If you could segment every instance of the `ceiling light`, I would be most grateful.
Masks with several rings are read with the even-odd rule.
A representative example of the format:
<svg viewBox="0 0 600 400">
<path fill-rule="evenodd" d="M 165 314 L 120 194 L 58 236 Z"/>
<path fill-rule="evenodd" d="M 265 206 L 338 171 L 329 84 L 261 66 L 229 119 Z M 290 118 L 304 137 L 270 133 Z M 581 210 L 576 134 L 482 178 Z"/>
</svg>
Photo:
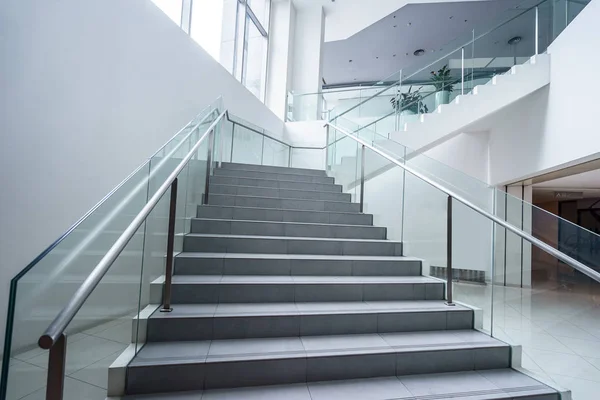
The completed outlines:
<svg viewBox="0 0 600 400">
<path fill-rule="evenodd" d="M 407 26 L 411 26 L 412 24 L 413 23 L 409 22 L 408 21 Z"/>
<path fill-rule="evenodd" d="M 450 16 L 449 19 L 453 19 L 453 16 Z"/>
<path fill-rule="evenodd" d="M 394 15 L 393 18 L 396 18 L 396 15 Z"/>
<path fill-rule="evenodd" d="M 425 50 L 423 49 L 419 49 L 415 50 L 413 54 L 415 55 L 413 56 L 423 56 L 421 55 L 425 54 Z"/>
<path fill-rule="evenodd" d="M 464 22 L 467 22 L 469 20 L 465 19 Z"/>
<path fill-rule="evenodd" d="M 507 43 L 510 45 L 515 45 L 519 43 L 522 39 L 520 36 L 516 36 L 510 39 L 509 39 Z"/>
<path fill-rule="evenodd" d="M 378 55 L 377 57 L 376 55 L 376 59 L 379 59 Z"/>
<path fill-rule="evenodd" d="M 351 63 L 354 61 L 351 59 L 348 61 Z"/>
<path fill-rule="evenodd" d="M 393 54 L 393 57 L 396 57 L 396 54 Z"/>
<path fill-rule="evenodd" d="M 395 28 L 398 26 L 396 25 L 392 26 Z"/>
</svg>

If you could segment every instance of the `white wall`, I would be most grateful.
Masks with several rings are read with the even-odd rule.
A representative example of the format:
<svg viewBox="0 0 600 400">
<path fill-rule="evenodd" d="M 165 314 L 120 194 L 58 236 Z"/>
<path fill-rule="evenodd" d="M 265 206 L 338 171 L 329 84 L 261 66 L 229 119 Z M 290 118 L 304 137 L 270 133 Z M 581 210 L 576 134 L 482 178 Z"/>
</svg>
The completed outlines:
<svg viewBox="0 0 600 400">
<path fill-rule="evenodd" d="M 300 122 L 285 122 L 285 128 L 284 141 L 289 144 L 296 147 L 315 147 L 315 149 L 293 149 L 292 154 L 292 167 L 320 169 L 325 169 L 325 149 L 321 149 L 326 145 L 327 136 L 326 129 L 323 125 L 323 121 L 304 121 Z"/>
<path fill-rule="evenodd" d="M 0 290 L 0 343 L 4 335 L 5 310 L 9 280 L 196 114 L 220 95 L 232 112 L 281 136 L 284 123 L 279 119 L 182 31 L 149 0 L 95 0 L 81 1 L 7 0 L 0 4 L 0 112 L 0 130 L 2 137 L 0 152 Z"/>
</svg>

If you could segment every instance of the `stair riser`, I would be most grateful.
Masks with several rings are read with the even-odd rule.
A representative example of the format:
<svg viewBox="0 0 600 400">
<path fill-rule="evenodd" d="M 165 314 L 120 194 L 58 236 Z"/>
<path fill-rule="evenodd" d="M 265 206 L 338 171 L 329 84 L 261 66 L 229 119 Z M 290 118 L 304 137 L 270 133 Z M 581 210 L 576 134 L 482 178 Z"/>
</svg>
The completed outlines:
<svg viewBox="0 0 600 400">
<path fill-rule="evenodd" d="M 345 379 L 352 379 L 401 375 L 505 368 L 509 367 L 510 347 L 498 347 L 396 353 L 364 354 L 344 356 L 337 355 L 316 357 L 314 356 L 283 359 L 219 362 L 170 366 L 128 367 L 127 389 L 129 394 L 136 394 L 173 391 L 174 387 L 178 390 L 195 390 L 295 383 Z"/>
<path fill-rule="evenodd" d="M 347 202 L 337 202 L 318 200 L 287 199 L 256 197 L 216 194 L 209 193 L 209 205 L 215 205 L 249 207 L 259 207 L 279 209 L 292 210 L 324 211 L 347 212 L 359 212 L 360 208 L 359 204 Z"/>
<path fill-rule="evenodd" d="M 459 311 L 413 312 L 327 314 L 307 315 L 232 316 L 228 317 L 182 318 L 151 318 L 148 323 L 148 342 L 163 341 L 216 340 L 232 339 L 329 335 L 360 334 L 418 331 L 471 329 L 473 318 L 472 311 L 468 310 Z"/>
<path fill-rule="evenodd" d="M 196 219 L 192 220 L 191 229 L 192 233 L 248 235 L 300 237 L 335 238 L 360 239 L 386 239 L 386 228 L 372 227 L 340 226 L 321 224 L 314 224 L 310 225 L 306 224 L 259 222 L 239 221 L 217 220 L 202 220 Z"/>
<path fill-rule="evenodd" d="M 236 303 L 308 302 L 363 301 L 431 300 L 442 300 L 444 296 L 444 283 L 402 283 L 380 284 L 376 283 L 354 284 L 336 283 L 338 284 L 308 283 L 284 284 L 247 284 L 223 283 L 219 284 L 187 283 L 172 283 L 172 304 Z M 163 284 L 151 284 L 151 302 L 157 304 L 161 303 Z"/>
<path fill-rule="evenodd" d="M 176 257 L 174 266 L 175 274 L 182 275 L 275 275 L 280 276 L 284 275 L 301 276 L 419 276 L 421 272 L 421 261 L 413 260 L 389 261 L 359 260 L 332 260 L 272 259 L 196 258 Z"/>
<path fill-rule="evenodd" d="M 254 171 L 268 173 L 280 173 L 293 174 L 325 177 L 327 176 L 324 170 L 307 169 L 299 168 L 292 168 L 285 166 L 275 166 L 257 165 L 249 164 L 227 163 L 222 163 L 221 168 L 223 169 L 240 171 Z"/>
<path fill-rule="evenodd" d="M 222 237 L 197 237 L 188 235 L 184 237 L 183 252 L 245 253 L 278 254 L 302 254 L 325 255 L 351 255 L 380 256 L 402 256 L 402 244 L 395 242 L 371 242 L 349 241 L 332 239 L 312 240 L 299 240 L 291 238 L 276 238 L 270 239 L 247 237 L 242 238 Z"/>
<path fill-rule="evenodd" d="M 369 214 L 349 213 L 323 212 L 316 212 L 297 210 L 282 210 L 262 208 L 242 208 L 231 206 L 198 206 L 197 213 L 197 217 L 202 218 L 231 219 L 244 220 L 276 221 L 289 222 L 316 223 L 346 224 L 349 225 L 373 225 L 373 216 Z"/>
<path fill-rule="evenodd" d="M 335 185 L 331 183 L 326 184 L 286 181 L 273 180 L 253 178 L 246 178 L 223 176 L 213 176 L 209 179 L 211 184 L 237 185 L 244 186 L 252 186 L 270 188 L 301 190 L 309 190 L 339 193 L 342 192 L 342 185 Z"/>
<path fill-rule="evenodd" d="M 351 202 L 351 195 L 347 193 L 339 193 L 323 191 L 298 190 L 271 188 L 264 188 L 249 186 L 210 185 L 209 192 L 213 194 L 244 195 L 249 196 L 255 196 L 279 198 L 294 198 L 312 200 L 320 200 L 346 202 Z"/>
<path fill-rule="evenodd" d="M 284 174 L 276 173 L 268 173 L 252 171 L 233 170 L 221 169 L 214 169 L 214 176 L 228 176 L 244 178 L 248 178 L 267 179 L 285 181 L 330 184 L 334 184 L 334 179 L 330 177 L 303 175 Z"/>
</svg>

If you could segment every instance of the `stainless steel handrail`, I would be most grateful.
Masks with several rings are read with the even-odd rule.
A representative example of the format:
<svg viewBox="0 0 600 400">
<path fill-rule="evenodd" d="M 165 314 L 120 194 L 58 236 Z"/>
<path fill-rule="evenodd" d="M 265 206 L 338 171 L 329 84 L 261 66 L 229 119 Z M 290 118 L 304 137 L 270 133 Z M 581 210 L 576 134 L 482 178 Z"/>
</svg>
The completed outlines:
<svg viewBox="0 0 600 400">
<path fill-rule="evenodd" d="M 480 208 L 453 191 L 444 187 L 441 185 L 395 159 L 384 152 L 370 145 L 365 141 L 340 128 L 327 121 L 325 124 L 351 138 L 365 147 L 385 158 L 421 180 L 425 182 L 468 207 L 479 214 L 489 219 L 551 255 L 598 282 L 600 282 L 600 273 L 556 249 L 542 241 L 501 219 Z"/>
<path fill-rule="evenodd" d="M 66 305 L 52 322 L 38 341 L 39 346 L 44 349 L 50 349 L 58 340 L 63 335 L 64 331 L 104 276 L 132 238 L 142 224 L 183 169 L 194 155 L 204 140 L 216 126 L 225 114 L 225 110 L 213 121 L 204 134 L 173 171 L 141 210 L 108 251 L 81 285 Z"/>
</svg>

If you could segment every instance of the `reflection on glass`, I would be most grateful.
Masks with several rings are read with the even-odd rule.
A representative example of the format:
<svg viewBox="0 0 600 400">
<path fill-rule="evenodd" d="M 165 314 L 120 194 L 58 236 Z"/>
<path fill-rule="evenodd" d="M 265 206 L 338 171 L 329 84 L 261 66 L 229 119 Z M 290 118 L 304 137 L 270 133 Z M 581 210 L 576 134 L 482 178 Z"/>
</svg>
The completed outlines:
<svg viewBox="0 0 600 400">
<path fill-rule="evenodd" d="M 264 97 L 264 90 L 266 70 L 267 40 L 260 32 L 248 16 L 246 23 L 246 40 L 244 52 L 244 66 L 242 83 L 257 97 L 262 101 Z"/>
<path fill-rule="evenodd" d="M 182 8 L 182 0 L 152 0 L 153 3 L 159 8 L 175 23 L 179 26 L 181 22 Z"/>
<path fill-rule="evenodd" d="M 252 11 L 257 18 L 260 23 L 267 32 L 269 31 L 269 24 L 270 0 L 248 0 L 248 3 Z"/>
</svg>

